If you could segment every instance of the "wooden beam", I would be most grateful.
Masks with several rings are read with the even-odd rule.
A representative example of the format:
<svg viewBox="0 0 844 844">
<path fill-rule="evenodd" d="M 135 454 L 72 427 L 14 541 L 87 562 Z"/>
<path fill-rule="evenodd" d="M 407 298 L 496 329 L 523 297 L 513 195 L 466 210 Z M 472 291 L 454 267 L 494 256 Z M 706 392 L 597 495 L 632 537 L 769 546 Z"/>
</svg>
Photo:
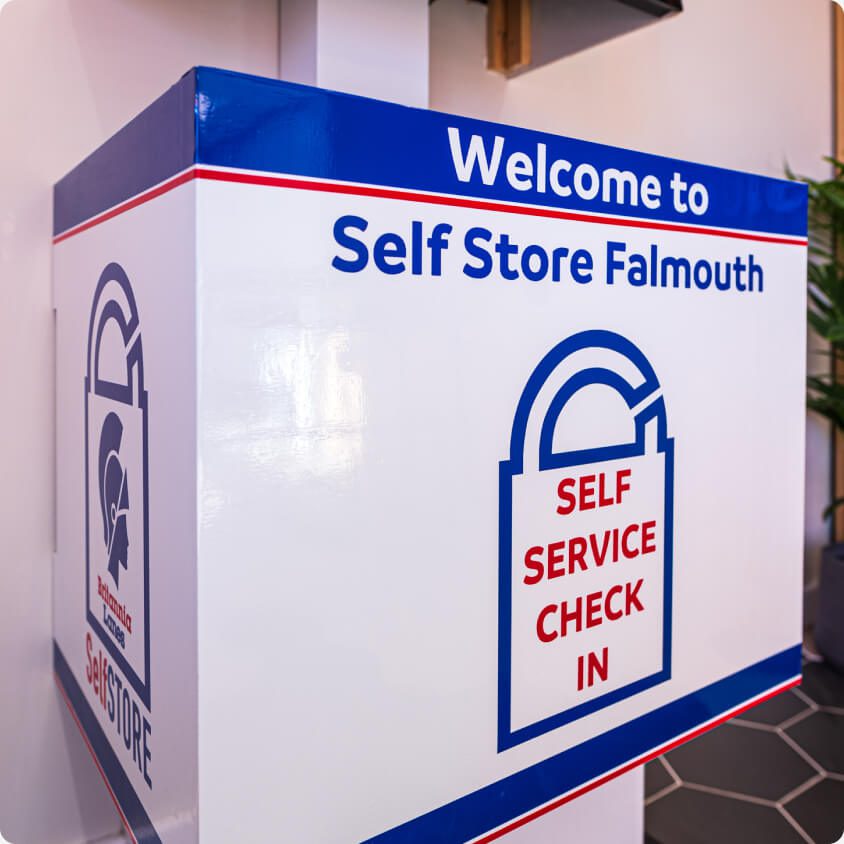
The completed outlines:
<svg viewBox="0 0 844 844">
<path fill-rule="evenodd" d="M 529 65 L 531 61 L 531 9 L 530 0 L 489 0 L 487 18 L 487 65 L 490 70 L 507 73 Z"/>
<path fill-rule="evenodd" d="M 622 3 L 658 17 L 683 11 L 682 0 L 621 0 Z"/>
</svg>

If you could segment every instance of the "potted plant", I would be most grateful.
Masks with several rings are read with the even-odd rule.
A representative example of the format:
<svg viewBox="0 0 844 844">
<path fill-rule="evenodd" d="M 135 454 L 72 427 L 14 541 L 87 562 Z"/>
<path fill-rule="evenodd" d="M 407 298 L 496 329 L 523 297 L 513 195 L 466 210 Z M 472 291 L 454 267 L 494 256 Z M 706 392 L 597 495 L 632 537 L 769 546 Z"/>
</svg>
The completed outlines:
<svg viewBox="0 0 844 844">
<path fill-rule="evenodd" d="M 805 180 L 809 187 L 809 227 L 810 235 L 808 277 L 808 325 L 827 345 L 826 351 L 818 353 L 829 356 L 829 364 L 824 374 L 810 374 L 807 379 L 807 406 L 832 422 L 835 429 L 844 430 L 844 163 L 829 159 L 834 168 L 833 178 L 825 181 Z M 825 548 L 822 555 L 816 623 L 814 633 L 816 646 L 826 661 L 838 670 L 844 672 L 844 543 L 838 542 Z M 844 503 L 844 498 L 833 500 L 824 512 L 825 519 Z"/>
</svg>

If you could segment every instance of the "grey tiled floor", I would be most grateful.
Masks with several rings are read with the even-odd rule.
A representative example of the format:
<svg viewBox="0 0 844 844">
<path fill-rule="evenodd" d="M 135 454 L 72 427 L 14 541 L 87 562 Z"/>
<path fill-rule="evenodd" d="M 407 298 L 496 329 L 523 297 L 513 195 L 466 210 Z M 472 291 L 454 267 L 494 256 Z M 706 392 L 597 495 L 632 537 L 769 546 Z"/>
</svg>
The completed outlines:
<svg viewBox="0 0 844 844">
<path fill-rule="evenodd" d="M 844 833 L 844 677 L 821 664 L 805 665 L 802 687 L 785 692 L 648 764 L 646 768 L 646 833 L 650 844 L 834 844 Z"/>
</svg>

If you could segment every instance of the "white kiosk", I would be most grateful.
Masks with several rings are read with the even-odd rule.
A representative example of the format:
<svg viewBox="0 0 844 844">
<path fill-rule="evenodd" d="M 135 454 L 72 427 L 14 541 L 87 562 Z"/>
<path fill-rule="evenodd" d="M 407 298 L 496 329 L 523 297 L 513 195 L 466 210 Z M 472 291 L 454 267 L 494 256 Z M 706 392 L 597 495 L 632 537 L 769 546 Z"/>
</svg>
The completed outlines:
<svg viewBox="0 0 844 844">
<path fill-rule="evenodd" d="M 800 679 L 805 338 L 806 190 L 802 185 L 202 67 L 191 72 L 59 183 L 55 190 L 55 303 L 57 312 L 58 548 L 55 569 L 55 668 L 57 681 L 136 842 L 282 842 L 490 842 Z"/>
</svg>

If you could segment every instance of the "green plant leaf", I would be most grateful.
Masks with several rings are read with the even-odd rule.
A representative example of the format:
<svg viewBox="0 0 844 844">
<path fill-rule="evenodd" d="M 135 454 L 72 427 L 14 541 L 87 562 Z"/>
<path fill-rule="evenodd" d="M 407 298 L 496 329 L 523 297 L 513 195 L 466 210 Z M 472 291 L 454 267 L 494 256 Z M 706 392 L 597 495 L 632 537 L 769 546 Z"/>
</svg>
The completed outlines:
<svg viewBox="0 0 844 844">
<path fill-rule="evenodd" d="M 831 516 L 838 507 L 844 506 L 844 497 L 839 497 L 832 501 L 824 510 L 821 517 L 825 520 Z"/>
</svg>

